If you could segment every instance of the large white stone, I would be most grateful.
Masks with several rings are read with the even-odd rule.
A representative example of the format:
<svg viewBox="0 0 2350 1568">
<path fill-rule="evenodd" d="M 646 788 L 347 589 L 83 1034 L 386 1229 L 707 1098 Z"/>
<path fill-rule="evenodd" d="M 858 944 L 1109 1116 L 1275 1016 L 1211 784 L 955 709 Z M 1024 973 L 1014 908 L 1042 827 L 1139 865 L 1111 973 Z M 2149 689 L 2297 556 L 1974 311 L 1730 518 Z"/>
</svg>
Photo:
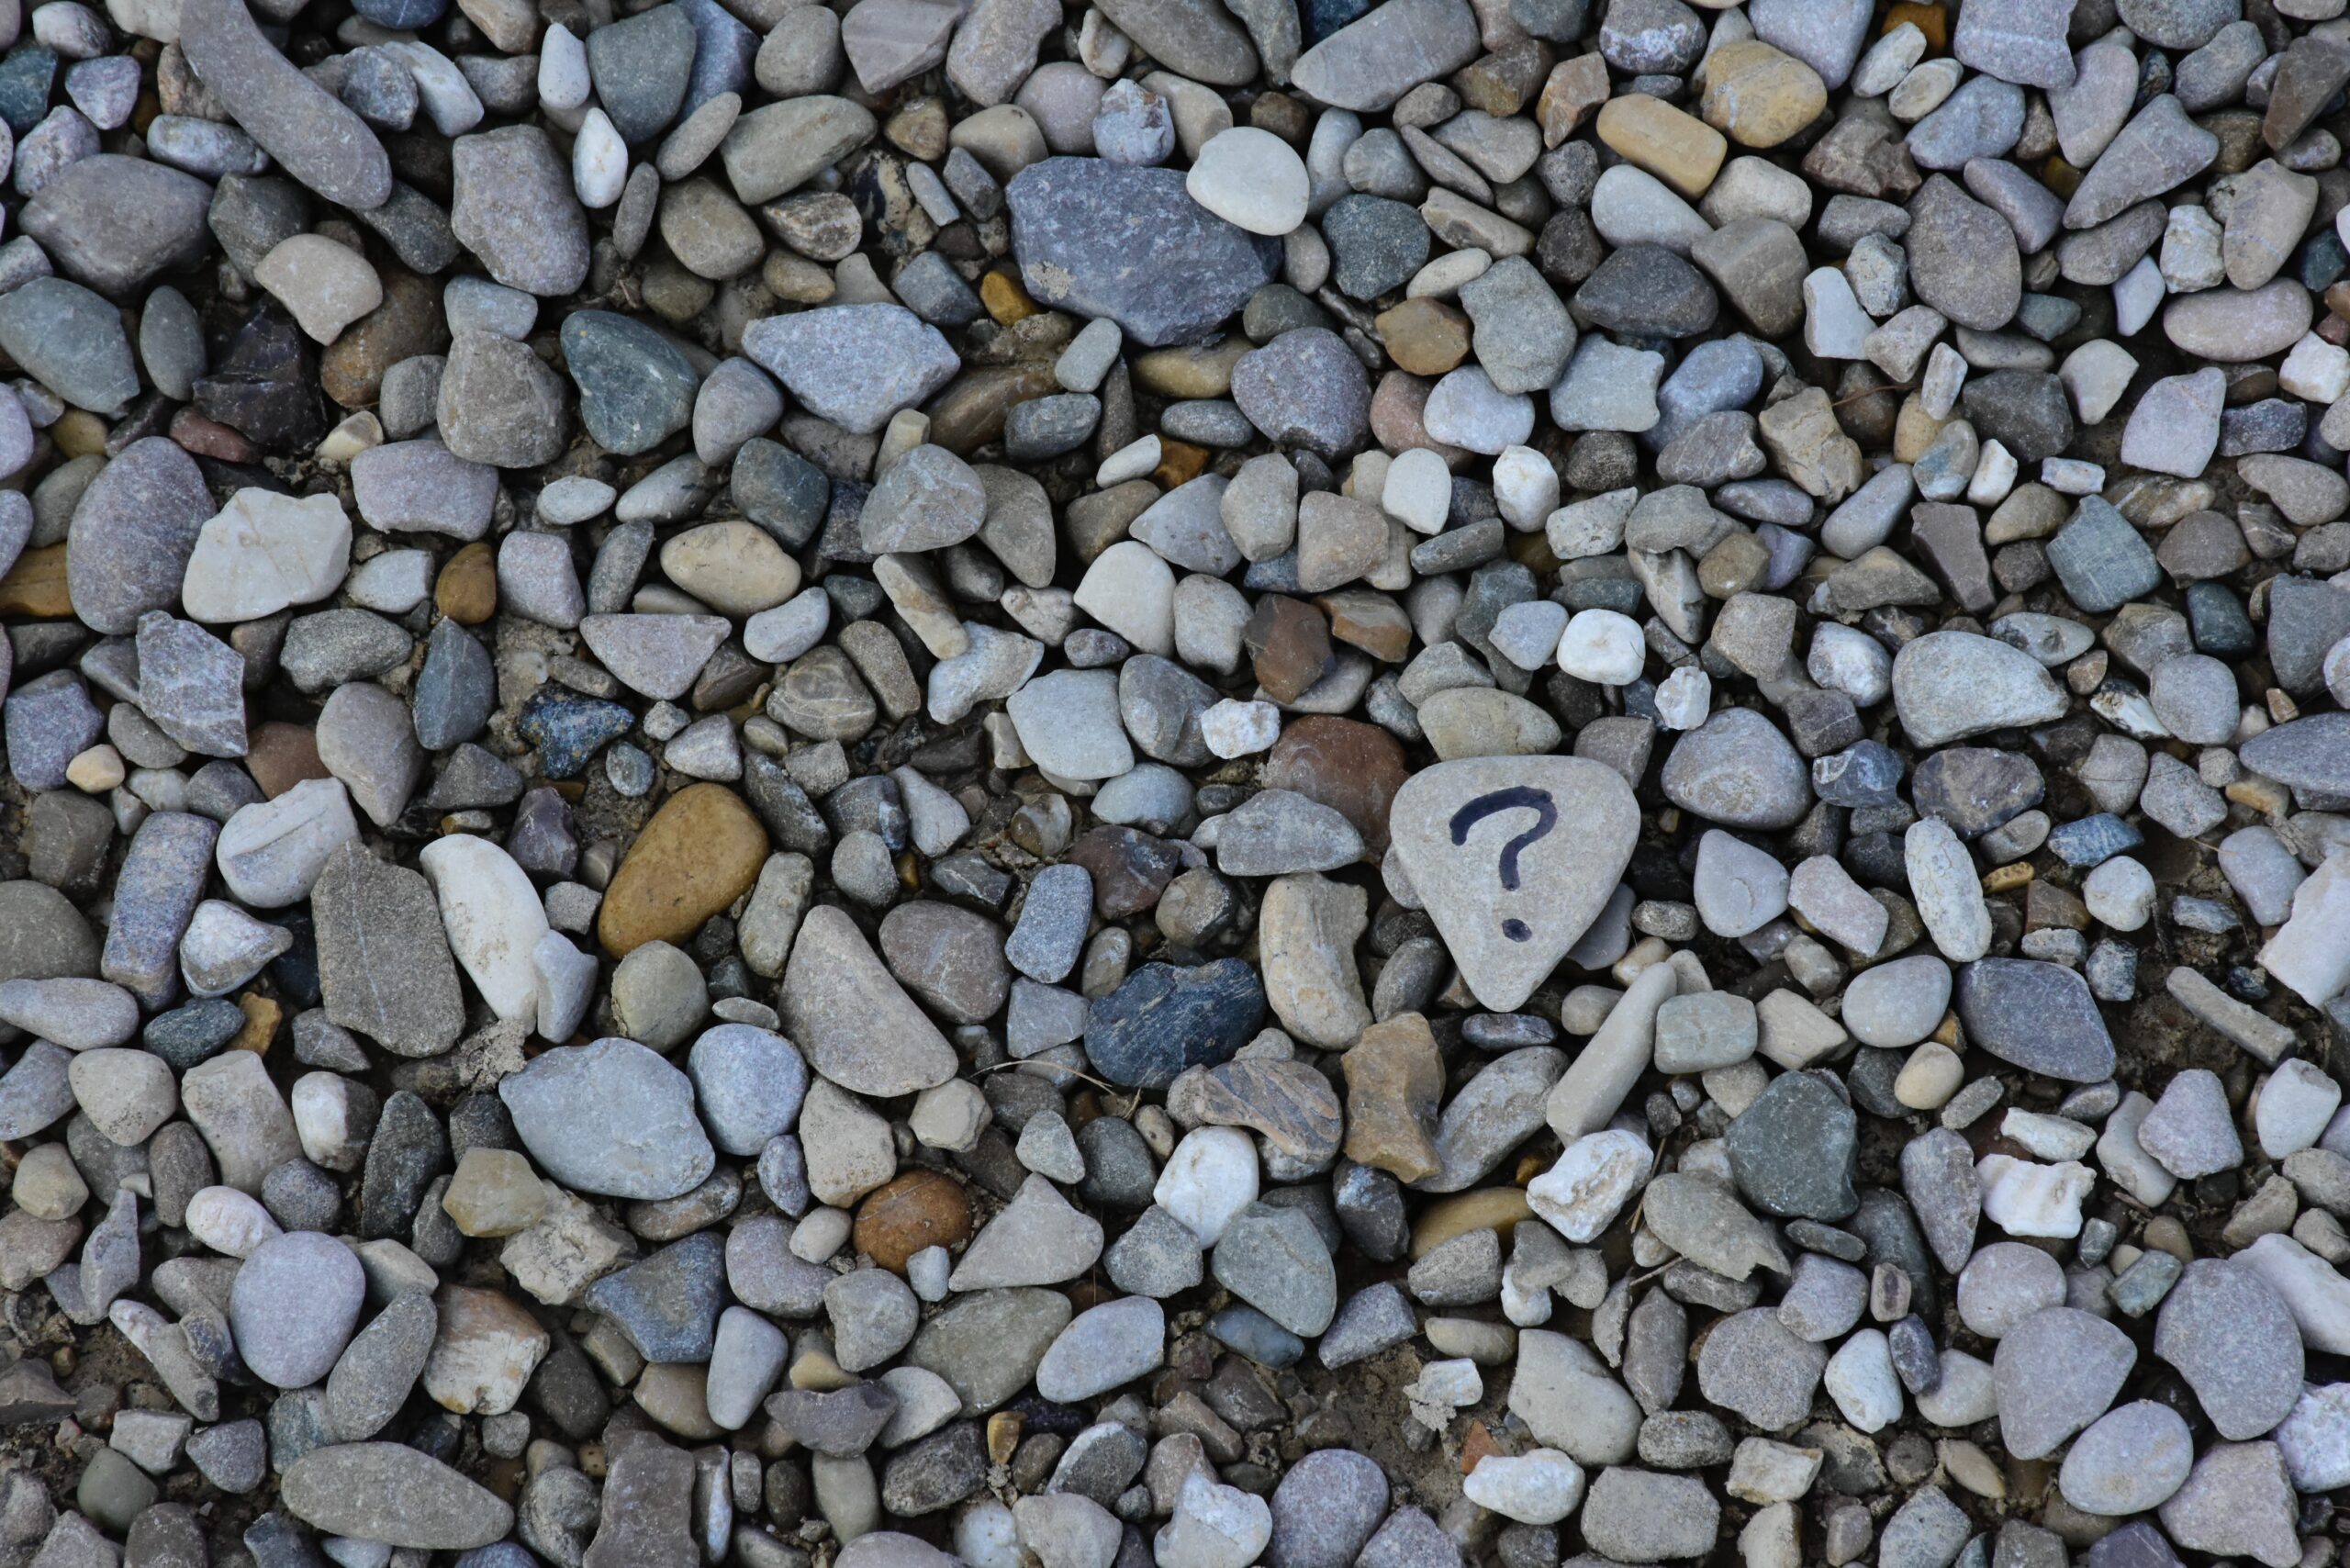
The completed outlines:
<svg viewBox="0 0 2350 1568">
<path fill-rule="evenodd" d="M 1527 1196 L 1535 1212 L 1570 1241 L 1583 1245 L 1595 1239 L 1614 1220 L 1648 1178 L 1651 1159 L 1651 1149 L 1636 1133 L 1612 1127 L 1582 1137 L 1568 1145 L 1551 1169 L 1528 1184 Z"/>
<path fill-rule="evenodd" d="M 2350 984 L 2350 853 L 2336 852 L 2331 856 L 2295 890 L 2290 916 L 2258 953 L 2261 967 L 2315 1007 L 2321 1007 Z"/>
<path fill-rule="evenodd" d="M 182 580 L 182 601 L 189 619 L 213 624 L 241 622 L 326 599 L 341 583 L 349 566 L 352 525 L 339 500 L 331 494 L 296 498 L 255 487 L 239 489 L 221 510 L 203 524 Z"/>
<path fill-rule="evenodd" d="M 1255 1146 L 1248 1134 L 1233 1126 L 1203 1126 L 1186 1134 L 1169 1159 L 1153 1190 L 1154 1201 L 1193 1232 L 1203 1247 L 1214 1247 L 1233 1217 L 1259 1197 L 1259 1175 Z"/>
<path fill-rule="evenodd" d="M 1525 1525 L 1548 1526 L 1564 1518 L 1581 1503 L 1584 1489 L 1583 1469 L 1565 1454 L 1551 1449 L 1538 1449 L 1523 1456 L 1491 1454 L 1481 1461 L 1461 1485 L 1464 1496 L 1482 1506 Z"/>
<path fill-rule="evenodd" d="M 1497 1012 L 1514 1011 L 1550 972 L 1604 909 L 1628 863 L 1639 829 L 1638 805 L 1621 776 L 1596 761 L 1552 756 L 1497 756 L 1452 760 L 1418 772 L 1399 790 L 1391 813 L 1391 833 L 1403 868 L 1481 1004 Z"/>
<path fill-rule="evenodd" d="M 1250 233 L 1277 237 L 1289 233 L 1306 218 L 1311 185 L 1303 160 L 1286 142 L 1270 131 L 1252 127 L 1237 127 L 1217 133 L 1202 147 L 1186 178 L 1186 191 L 1201 207 Z"/>
<path fill-rule="evenodd" d="M 229 889 L 241 903 L 259 908 L 279 908 L 307 899 L 332 852 L 344 843 L 358 840 L 359 831 L 345 785 L 337 778 L 304 779 L 274 799 L 241 807 L 222 827 L 216 844 L 216 861 Z"/>
<path fill-rule="evenodd" d="M 549 930 L 541 901 L 529 878 L 507 852 L 487 840 L 470 834 L 449 834 L 426 846 L 420 857 L 420 868 L 433 885 L 452 952 L 500 1020 L 536 1020 L 540 984 L 532 955 L 537 943 Z"/>
</svg>

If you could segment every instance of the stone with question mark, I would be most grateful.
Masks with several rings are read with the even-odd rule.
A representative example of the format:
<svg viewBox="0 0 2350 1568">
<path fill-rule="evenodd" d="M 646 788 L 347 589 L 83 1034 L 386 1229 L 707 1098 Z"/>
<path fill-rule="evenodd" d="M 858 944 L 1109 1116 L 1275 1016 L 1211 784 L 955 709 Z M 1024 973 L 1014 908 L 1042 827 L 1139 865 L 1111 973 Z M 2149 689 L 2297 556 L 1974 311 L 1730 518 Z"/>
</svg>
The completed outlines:
<svg viewBox="0 0 2350 1568">
<path fill-rule="evenodd" d="M 1596 761 L 1556 756 L 1495 756 L 1447 761 L 1413 776 L 1397 793 L 1390 821 L 1394 850 L 1414 891 L 1435 923 L 1463 978 L 1483 1006 L 1505 1013 L 1520 1006 L 1596 919 L 1613 894 L 1636 842 L 1639 818 L 1632 791 L 1618 774 Z"/>
</svg>

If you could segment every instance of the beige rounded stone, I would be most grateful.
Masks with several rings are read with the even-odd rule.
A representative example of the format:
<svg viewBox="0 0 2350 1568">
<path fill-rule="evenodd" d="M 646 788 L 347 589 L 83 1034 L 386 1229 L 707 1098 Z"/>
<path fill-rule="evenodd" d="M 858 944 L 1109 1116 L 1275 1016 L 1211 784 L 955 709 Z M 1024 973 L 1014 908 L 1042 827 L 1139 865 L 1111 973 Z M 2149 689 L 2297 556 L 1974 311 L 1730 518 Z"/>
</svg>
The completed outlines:
<svg viewBox="0 0 2350 1568">
<path fill-rule="evenodd" d="M 286 306 L 304 332 L 321 344 L 332 343 L 348 325 L 375 309 L 385 297 L 381 283 L 373 266 L 357 252 L 320 234 L 295 234 L 278 244 L 255 268 L 254 280 Z"/>
<path fill-rule="evenodd" d="M 1915 1048 L 1897 1077 L 1893 1092 L 1897 1102 L 1909 1109 L 1924 1112 L 1938 1111 L 1954 1096 L 1964 1081 L 1964 1068 L 1958 1055 L 1943 1045 L 1929 1040 Z"/>
<path fill-rule="evenodd" d="M 739 519 L 706 523 L 682 532 L 665 543 L 660 553 L 661 567 L 674 584 L 720 612 L 735 617 L 751 615 L 782 603 L 799 590 L 802 577 L 799 566 L 773 537 L 752 522 Z"/>
</svg>

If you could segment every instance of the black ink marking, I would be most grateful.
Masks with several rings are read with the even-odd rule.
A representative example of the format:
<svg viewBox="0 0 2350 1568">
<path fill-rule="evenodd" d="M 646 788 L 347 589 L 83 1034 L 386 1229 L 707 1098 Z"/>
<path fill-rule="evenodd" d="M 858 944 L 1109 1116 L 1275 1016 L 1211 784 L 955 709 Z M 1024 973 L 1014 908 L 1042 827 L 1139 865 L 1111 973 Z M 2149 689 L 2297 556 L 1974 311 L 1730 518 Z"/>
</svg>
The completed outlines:
<svg viewBox="0 0 2350 1568">
<path fill-rule="evenodd" d="M 1503 920 L 1502 926 L 1503 933 L 1510 940 L 1522 943 L 1531 940 L 1532 931 L 1524 921 L 1513 917 Z"/>
<path fill-rule="evenodd" d="M 1460 807 L 1450 819 L 1450 836 L 1456 846 L 1464 845 L 1472 827 L 1487 816 L 1512 810 L 1526 809 L 1538 812 L 1537 823 L 1503 846 L 1498 865 L 1503 889 L 1515 891 L 1519 886 L 1518 854 L 1551 832 L 1557 824 L 1558 812 L 1550 792 L 1531 786 L 1511 786 L 1478 797 Z M 1521 936 L 1508 928 L 1514 924 L 1524 929 L 1522 923 L 1505 922 L 1505 933 L 1516 940 L 1528 940 L 1531 931 Z"/>
</svg>

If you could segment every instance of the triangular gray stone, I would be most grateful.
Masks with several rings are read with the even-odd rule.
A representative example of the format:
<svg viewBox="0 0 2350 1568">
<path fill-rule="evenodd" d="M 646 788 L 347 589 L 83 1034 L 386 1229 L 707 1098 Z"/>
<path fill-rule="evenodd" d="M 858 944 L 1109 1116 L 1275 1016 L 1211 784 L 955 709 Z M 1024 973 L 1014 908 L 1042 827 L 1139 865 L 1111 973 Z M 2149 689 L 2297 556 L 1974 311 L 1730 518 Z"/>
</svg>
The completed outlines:
<svg viewBox="0 0 2350 1568">
<path fill-rule="evenodd" d="M 1629 857 L 1639 831 L 1639 810 L 1629 788 L 1617 772 L 1595 761 L 1554 756 L 1494 756 L 1448 761 L 1416 774 L 1398 791 L 1391 815 L 1392 838 L 1409 879 L 1480 1004 L 1501 1013 L 1515 1010 L 1539 985 L 1606 906 Z"/>
</svg>

